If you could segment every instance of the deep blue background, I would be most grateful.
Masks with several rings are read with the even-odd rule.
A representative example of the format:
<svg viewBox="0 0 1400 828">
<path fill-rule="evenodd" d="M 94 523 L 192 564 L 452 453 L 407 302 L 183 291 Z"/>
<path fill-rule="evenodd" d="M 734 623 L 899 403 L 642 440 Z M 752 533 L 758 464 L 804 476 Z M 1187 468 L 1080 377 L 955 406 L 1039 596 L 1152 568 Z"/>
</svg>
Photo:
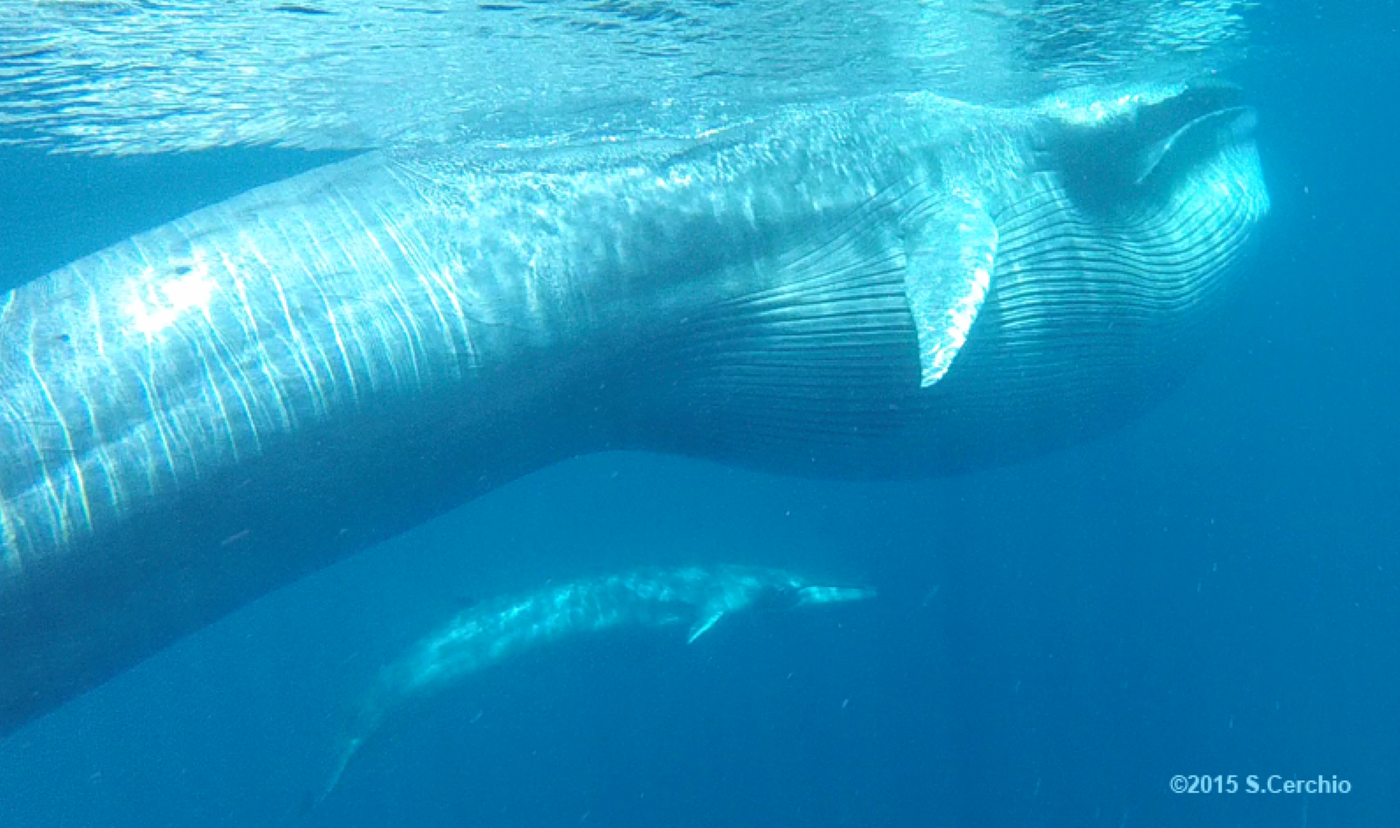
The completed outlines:
<svg viewBox="0 0 1400 828">
<path fill-rule="evenodd" d="M 734 619 L 688 648 L 668 633 L 599 640 L 527 658 L 393 723 L 353 767 L 308 825 L 500 825 L 1339 826 L 1395 824 L 1400 816 L 1400 427 L 1400 164 L 1400 71 L 1394 3 L 1297 5 L 1260 16 L 1259 54 L 1238 74 L 1262 110 L 1261 142 L 1275 206 L 1252 283 L 1209 360 L 1160 409 L 1106 440 L 1007 469 L 922 484 L 846 484 L 766 477 L 670 458 L 608 454 L 559 465 L 262 601 L 0 744 L 0 826 L 264 825 L 295 817 L 330 762 L 344 711 L 383 661 L 423 630 L 473 598 L 639 561 L 744 560 L 790 563 L 873 581 L 884 590 L 879 602 L 802 616 Z M 242 150 L 186 159 L 106 161 L 39 157 L 11 151 L 0 156 L 0 279 L 11 284 L 194 207 L 320 159 Z M 1174 773 L 1345 777 L 1353 792 L 1328 796 L 1171 795 L 1167 782 Z"/>
</svg>

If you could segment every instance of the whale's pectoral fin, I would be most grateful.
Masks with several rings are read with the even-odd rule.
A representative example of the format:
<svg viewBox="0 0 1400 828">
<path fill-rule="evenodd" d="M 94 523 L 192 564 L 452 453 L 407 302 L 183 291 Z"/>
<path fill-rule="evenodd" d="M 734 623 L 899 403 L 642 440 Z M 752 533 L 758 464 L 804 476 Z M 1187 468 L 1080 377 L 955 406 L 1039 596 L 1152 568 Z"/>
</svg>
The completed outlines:
<svg viewBox="0 0 1400 828">
<path fill-rule="evenodd" d="M 709 613 L 698 621 L 692 626 L 687 639 L 687 644 L 692 643 L 714 626 L 725 614 L 723 610 L 720 610 Z"/>
<path fill-rule="evenodd" d="M 921 374 L 920 387 L 930 387 L 944 376 L 964 343 L 990 288 L 998 238 L 997 229 L 978 198 L 962 192 L 952 192 L 931 210 L 906 220 L 903 232 L 906 261 L 904 276 L 905 294 L 917 333 Z"/>
</svg>

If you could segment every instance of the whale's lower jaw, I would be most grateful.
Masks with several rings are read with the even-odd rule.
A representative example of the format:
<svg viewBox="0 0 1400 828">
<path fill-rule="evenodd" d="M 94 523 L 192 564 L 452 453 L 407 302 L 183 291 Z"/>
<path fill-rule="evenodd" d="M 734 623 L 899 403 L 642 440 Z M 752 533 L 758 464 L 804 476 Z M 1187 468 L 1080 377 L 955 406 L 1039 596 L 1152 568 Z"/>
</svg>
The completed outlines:
<svg viewBox="0 0 1400 828">
<path fill-rule="evenodd" d="M 1143 412 L 1179 384 L 1209 348 L 1234 293 L 1269 202 L 1254 145 L 1247 142 L 1229 150 L 1174 189 L 1158 194 L 1129 214 L 1098 217 L 1078 210 L 1050 175 L 1039 178 L 1024 199 L 997 217 L 1002 247 L 990 294 L 966 344 L 945 377 L 931 388 L 920 389 L 918 348 L 899 274 L 894 271 L 861 281 L 829 280 L 796 286 L 783 303 L 763 295 L 694 317 L 650 351 L 664 355 L 635 370 L 640 382 L 616 420 L 633 420 L 630 445 L 706 457 L 758 468 L 811 476 L 898 477 L 955 473 L 1030 457 L 1100 436 Z"/>
</svg>

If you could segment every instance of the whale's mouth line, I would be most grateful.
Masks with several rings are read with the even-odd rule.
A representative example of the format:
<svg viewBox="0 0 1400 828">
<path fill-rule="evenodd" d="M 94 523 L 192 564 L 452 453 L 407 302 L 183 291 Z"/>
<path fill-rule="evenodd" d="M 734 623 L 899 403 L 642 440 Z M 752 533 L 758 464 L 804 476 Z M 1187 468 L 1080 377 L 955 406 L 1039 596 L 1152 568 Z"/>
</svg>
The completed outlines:
<svg viewBox="0 0 1400 828">
<path fill-rule="evenodd" d="M 1226 147 L 1252 141 L 1257 122 L 1257 113 L 1253 107 L 1242 104 L 1233 104 L 1208 111 L 1188 120 L 1146 152 L 1134 184 L 1140 186 L 1154 179 L 1159 179 L 1179 173 L 1182 167 L 1194 165 L 1217 154 Z"/>
<path fill-rule="evenodd" d="M 1125 105 L 1092 126 L 1074 119 L 1061 119 L 1051 164 L 1075 202 L 1094 216 L 1107 221 L 1123 214 L 1125 206 L 1169 198 L 1181 187 L 1203 176 L 1224 157 L 1252 147 L 1258 115 L 1241 88 L 1224 82 L 1206 82 L 1158 96 L 1149 95 L 1136 105 Z"/>
</svg>

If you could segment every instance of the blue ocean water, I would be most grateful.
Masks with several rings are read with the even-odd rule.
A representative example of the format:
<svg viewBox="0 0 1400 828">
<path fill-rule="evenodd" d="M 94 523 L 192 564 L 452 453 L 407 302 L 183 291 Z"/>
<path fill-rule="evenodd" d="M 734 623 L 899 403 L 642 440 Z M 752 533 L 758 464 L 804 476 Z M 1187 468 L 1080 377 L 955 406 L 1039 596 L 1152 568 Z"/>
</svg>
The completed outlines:
<svg viewBox="0 0 1400 828">
<path fill-rule="evenodd" d="M 0 826 L 483 825 L 1351 826 L 1395 824 L 1400 815 L 1400 543 L 1400 284 L 1396 284 L 1400 74 L 1395 3 L 1294 5 L 1262 16 L 1252 58 L 1234 73 L 1254 98 L 1274 208 L 1251 283 L 1209 358 L 1165 404 L 1107 439 L 1004 469 L 917 483 L 843 483 L 774 477 L 651 455 L 598 455 L 554 466 L 252 605 L 0 743 Z M 687 647 L 675 632 L 637 633 L 552 650 L 493 673 L 396 722 L 363 751 L 334 795 L 310 815 L 303 809 L 330 762 L 344 714 L 378 668 L 425 630 L 471 601 L 577 573 L 697 559 L 792 561 L 880 585 L 879 601 L 798 617 L 736 619 Z M 262 149 L 102 160 L 12 149 L 0 156 L 0 279 L 11 285 L 199 205 L 325 160 L 326 155 Z M 1179 775 L 1346 779 L 1347 794 L 1172 794 L 1168 780 Z"/>
</svg>

